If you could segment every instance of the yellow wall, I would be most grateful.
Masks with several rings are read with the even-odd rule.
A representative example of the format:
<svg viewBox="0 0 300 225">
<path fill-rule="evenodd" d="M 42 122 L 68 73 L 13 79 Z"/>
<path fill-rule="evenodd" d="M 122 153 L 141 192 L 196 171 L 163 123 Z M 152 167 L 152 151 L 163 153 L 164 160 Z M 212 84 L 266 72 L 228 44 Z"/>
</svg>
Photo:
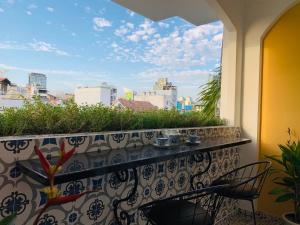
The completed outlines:
<svg viewBox="0 0 300 225">
<path fill-rule="evenodd" d="M 300 137 L 300 3 L 284 14 L 268 33 L 264 40 L 263 45 L 262 88 L 261 135 L 260 158 L 263 159 L 265 155 L 272 155 L 280 153 L 277 146 L 280 143 L 285 143 L 288 137 L 286 132 L 288 127 L 296 131 Z M 284 203 L 282 204 L 274 203 L 274 198 L 267 194 L 273 186 L 269 178 L 266 184 L 262 195 L 258 203 L 258 209 L 271 214 L 279 216 L 284 212 L 291 210 L 292 205 Z"/>
</svg>

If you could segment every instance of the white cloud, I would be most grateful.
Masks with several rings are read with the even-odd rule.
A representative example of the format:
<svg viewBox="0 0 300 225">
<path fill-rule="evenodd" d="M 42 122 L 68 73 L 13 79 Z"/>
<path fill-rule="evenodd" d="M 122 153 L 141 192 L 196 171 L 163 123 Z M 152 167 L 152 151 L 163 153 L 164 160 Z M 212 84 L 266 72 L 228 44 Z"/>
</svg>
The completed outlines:
<svg viewBox="0 0 300 225">
<path fill-rule="evenodd" d="M 139 25 L 139 27 L 130 34 L 127 37 L 127 39 L 134 42 L 138 42 L 140 39 L 147 40 L 148 40 L 150 36 L 156 33 L 156 29 L 153 26 L 153 22 L 147 19 L 145 19 L 143 23 Z"/>
<path fill-rule="evenodd" d="M 108 27 L 112 26 L 112 23 L 108 20 L 104 18 L 98 17 L 97 17 L 93 18 L 93 20 L 94 26 L 93 26 L 96 31 L 99 31 L 103 29 L 101 28 Z"/>
<path fill-rule="evenodd" d="M 85 10 L 86 13 L 89 13 L 91 11 L 91 7 L 89 6 L 85 6 L 84 10 Z"/>
<path fill-rule="evenodd" d="M 40 41 L 36 41 L 33 43 L 28 44 L 33 48 L 34 51 L 43 52 L 47 52 L 54 53 L 58 55 L 64 56 L 68 56 L 70 55 L 66 52 L 58 49 L 51 44 L 46 42 Z"/>
<path fill-rule="evenodd" d="M 12 42 L 1 42 L 0 45 L 0 49 L 9 50 L 26 50 L 26 47 L 21 45 L 16 44 L 18 43 Z"/>
<path fill-rule="evenodd" d="M 38 8 L 38 6 L 34 4 L 30 4 L 27 8 L 30 10 L 33 10 Z"/>
<path fill-rule="evenodd" d="M 4 9 L 2 8 L 0 8 L 0 13 L 3 13 L 4 11 Z"/>
<path fill-rule="evenodd" d="M 107 60 L 112 59 L 117 59 L 118 61 L 123 60 L 133 62 L 133 63 L 136 62 L 140 61 L 140 56 L 136 51 L 126 47 L 121 46 L 115 42 L 114 41 L 111 45 L 112 49 L 113 47 L 113 51 L 107 58 Z"/>
<path fill-rule="evenodd" d="M 7 3 L 10 4 L 14 4 L 15 2 L 15 0 L 7 0 Z"/>
<path fill-rule="evenodd" d="M 218 42 L 223 40 L 223 33 L 218 33 L 220 34 L 216 34 L 212 39 L 214 41 Z"/>
<path fill-rule="evenodd" d="M 129 22 L 128 21 L 125 25 L 125 21 L 121 23 L 123 23 L 123 25 L 122 25 L 118 28 L 115 30 L 114 34 L 118 36 L 122 37 L 130 32 L 134 29 L 134 24 Z"/>
<path fill-rule="evenodd" d="M 19 71 L 28 73 L 32 72 L 36 72 L 43 73 L 49 75 L 56 75 L 75 76 L 85 76 L 83 77 L 89 76 L 96 79 L 96 78 L 105 77 L 106 75 L 107 74 L 102 74 L 86 71 L 68 70 L 55 69 L 49 70 L 50 69 L 31 68 L 27 68 L 9 65 L 4 64 L 0 64 L 0 69 L 9 70 L 14 71 L 12 70 Z"/>
<path fill-rule="evenodd" d="M 127 22 L 126 25 L 128 28 L 133 29 L 134 28 L 134 24 L 133 24 L 129 22 Z"/>
<path fill-rule="evenodd" d="M 155 28 L 152 27 L 153 23 L 154 22 L 150 22 L 152 21 L 146 19 L 144 22 L 145 23 L 143 23 L 138 26 L 142 29 L 141 32 L 145 32 L 147 34 L 151 35 L 155 33 L 156 32 Z"/>
<path fill-rule="evenodd" d="M 173 80 L 174 81 L 180 82 L 184 80 L 190 79 L 194 79 L 198 77 L 198 78 L 202 76 L 209 76 L 211 73 L 211 71 L 198 69 L 190 69 L 186 70 L 170 69 L 157 68 L 154 68 L 147 70 L 136 75 L 135 76 L 137 79 L 146 80 L 152 81 L 161 77 L 167 77 Z"/>
<path fill-rule="evenodd" d="M 128 33 L 129 32 L 128 28 L 123 25 L 119 27 L 119 28 L 115 30 L 114 34 L 121 37 Z"/>
<path fill-rule="evenodd" d="M 111 45 L 111 47 L 116 48 L 118 47 L 118 43 L 117 45 L 114 41 Z"/>
<path fill-rule="evenodd" d="M 220 53 L 221 35 L 219 35 L 222 31 L 222 26 L 220 27 L 217 25 L 202 25 L 204 26 L 195 27 L 182 31 L 174 31 L 168 35 L 151 40 L 148 44 L 150 46 L 149 51 L 146 52 L 144 56 L 144 60 L 149 63 L 159 66 L 180 66 L 178 67 L 187 66 L 197 66 L 207 64 L 210 60 L 214 60 L 220 57 Z M 210 37 L 214 35 L 218 35 L 218 39 L 213 40 L 209 40 L 209 36 Z"/>
<path fill-rule="evenodd" d="M 127 14 L 128 14 L 132 17 L 136 14 L 134 12 L 130 10 L 126 10 Z"/>
<path fill-rule="evenodd" d="M 32 12 L 28 10 L 27 12 L 26 10 L 26 14 L 30 16 L 32 15 Z"/>
<path fill-rule="evenodd" d="M 161 37 L 159 33 L 158 33 L 154 35 L 154 38 L 160 38 Z"/>
<path fill-rule="evenodd" d="M 47 9 L 46 10 L 49 12 L 54 12 L 54 8 L 49 6 L 45 8 Z"/>
<path fill-rule="evenodd" d="M 140 36 L 136 34 L 132 34 L 127 36 L 128 40 L 135 42 L 138 42 L 140 40 Z"/>
<path fill-rule="evenodd" d="M 0 42 L 0 49 L 7 50 L 20 50 L 27 51 L 46 52 L 53 53 L 57 55 L 64 56 L 71 56 L 70 54 L 64 51 L 57 48 L 53 45 L 49 43 L 42 41 L 34 41 L 33 43 L 23 44 L 19 44 L 16 42 Z"/>
<path fill-rule="evenodd" d="M 124 47 L 121 41 L 113 54 L 112 58 L 116 58 L 117 56 L 123 60 L 128 60 L 131 62 L 141 62 L 165 68 L 189 68 L 197 66 L 214 65 L 219 63 L 221 50 L 220 52 L 222 41 L 223 25 L 219 22 L 196 27 L 194 26 L 188 26 L 172 27 L 172 31 L 165 34 L 156 33 L 155 24 L 147 20 L 146 19 L 143 23 L 128 31 L 124 32 L 125 37 L 120 35 L 124 43 Z M 125 41 L 130 41 L 136 43 L 133 45 L 128 47 Z M 129 53 L 126 52 L 129 47 L 130 49 Z"/>
<path fill-rule="evenodd" d="M 158 22 L 158 25 L 162 28 L 169 28 L 170 25 L 166 23 L 162 22 Z"/>
</svg>

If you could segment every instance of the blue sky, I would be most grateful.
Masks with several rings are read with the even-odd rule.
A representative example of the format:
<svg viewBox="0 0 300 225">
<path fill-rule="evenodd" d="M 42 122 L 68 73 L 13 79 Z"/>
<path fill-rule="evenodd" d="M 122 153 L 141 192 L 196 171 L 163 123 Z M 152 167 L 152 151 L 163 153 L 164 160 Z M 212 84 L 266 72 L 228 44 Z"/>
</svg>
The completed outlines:
<svg viewBox="0 0 300 225">
<path fill-rule="evenodd" d="M 214 23 L 197 27 L 179 18 L 172 18 L 159 22 L 153 22 L 108 0 L 0 0 L 0 68 L 2 75 L 8 77 L 12 82 L 22 85 L 27 83 L 29 72 L 41 72 L 46 74 L 48 78 L 48 89 L 52 91 L 60 91 L 71 92 L 78 86 L 95 86 L 103 81 L 118 87 L 119 96 L 123 94 L 123 89 L 128 88 L 139 92 L 144 90 L 151 89 L 155 80 L 159 77 L 167 77 L 178 87 L 179 95 L 196 97 L 199 86 L 207 82 L 210 72 L 219 64 L 221 49 L 223 26 L 221 22 Z"/>
</svg>

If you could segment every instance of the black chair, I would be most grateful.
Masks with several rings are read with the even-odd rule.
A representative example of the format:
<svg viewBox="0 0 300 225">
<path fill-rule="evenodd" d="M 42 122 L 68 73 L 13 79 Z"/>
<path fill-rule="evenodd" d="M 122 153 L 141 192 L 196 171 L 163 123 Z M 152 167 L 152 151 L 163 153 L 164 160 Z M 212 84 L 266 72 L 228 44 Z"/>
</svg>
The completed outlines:
<svg viewBox="0 0 300 225">
<path fill-rule="evenodd" d="M 222 189 L 224 186 L 220 186 L 216 187 L 210 187 L 181 194 L 160 200 L 154 201 L 143 205 L 139 208 L 147 219 L 147 225 L 151 224 L 152 225 L 213 225 L 217 214 L 221 206 L 223 199 L 223 197 L 216 194 L 217 191 Z"/>
<path fill-rule="evenodd" d="M 252 163 L 233 170 L 227 173 L 220 177 L 216 180 L 212 182 L 211 186 L 219 185 L 223 185 L 227 184 L 228 186 L 222 189 L 216 191 L 216 193 L 222 196 L 238 200 L 245 200 L 251 202 L 254 224 L 256 225 L 256 221 L 254 205 L 254 200 L 259 198 L 262 188 L 269 171 L 271 167 L 271 162 L 267 161 L 262 161 L 260 162 Z"/>
</svg>

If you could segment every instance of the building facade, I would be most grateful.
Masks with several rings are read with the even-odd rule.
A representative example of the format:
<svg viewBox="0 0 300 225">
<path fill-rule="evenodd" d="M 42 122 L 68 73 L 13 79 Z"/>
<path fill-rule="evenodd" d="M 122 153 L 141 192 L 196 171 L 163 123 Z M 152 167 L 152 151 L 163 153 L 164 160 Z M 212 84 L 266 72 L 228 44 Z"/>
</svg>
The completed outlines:
<svg viewBox="0 0 300 225">
<path fill-rule="evenodd" d="M 4 78 L 0 77 L 0 95 L 3 95 L 7 93 L 8 86 L 11 85 L 10 81 L 6 78 Z"/>
<path fill-rule="evenodd" d="M 174 108 L 176 107 L 177 97 L 177 87 L 172 84 L 172 82 L 170 82 L 169 83 L 168 78 L 159 78 L 155 83 L 153 87 L 153 90 L 160 95 L 165 95 L 170 96 L 170 100 L 171 100 L 170 105 L 173 109 Z"/>
<path fill-rule="evenodd" d="M 47 93 L 47 78 L 45 74 L 37 73 L 29 73 L 28 86 L 37 93 L 34 94 L 42 94 Z"/>
<path fill-rule="evenodd" d="M 141 101 L 145 101 L 149 102 L 155 106 L 156 106 L 161 109 L 169 109 L 176 108 L 177 106 L 177 87 L 171 84 L 173 83 L 169 82 L 167 78 L 159 78 L 155 83 L 153 87 L 153 91 L 149 91 L 143 92 L 138 95 L 134 96 L 134 100 Z"/>
<path fill-rule="evenodd" d="M 193 110 L 193 103 L 192 98 L 188 96 L 186 97 L 185 97 L 182 96 L 178 98 L 177 105 L 177 109 L 178 111 L 182 111 L 184 112 Z"/>
<path fill-rule="evenodd" d="M 117 89 L 105 83 L 101 85 L 96 87 L 77 87 L 74 93 L 74 98 L 75 102 L 79 105 L 91 105 L 102 104 L 105 106 L 112 106 L 113 102 L 116 100 L 117 96 Z"/>
<path fill-rule="evenodd" d="M 164 95 L 160 94 L 155 91 L 147 91 L 149 92 L 144 92 L 140 94 L 135 96 L 134 99 L 136 101 L 144 101 L 149 102 L 160 109 L 170 109 L 174 107 L 174 106 L 172 103 L 172 99 L 170 95 Z"/>
</svg>

